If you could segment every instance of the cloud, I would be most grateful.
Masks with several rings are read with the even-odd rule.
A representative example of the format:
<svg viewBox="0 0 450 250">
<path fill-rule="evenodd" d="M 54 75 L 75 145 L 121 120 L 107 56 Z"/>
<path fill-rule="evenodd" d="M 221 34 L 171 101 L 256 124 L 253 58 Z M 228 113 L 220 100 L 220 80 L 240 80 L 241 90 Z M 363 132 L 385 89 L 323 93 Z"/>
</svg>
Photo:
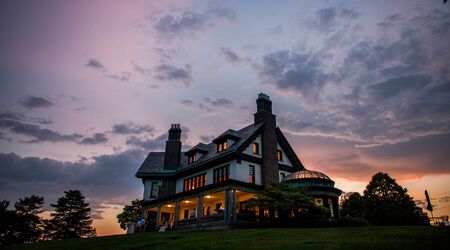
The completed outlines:
<svg viewBox="0 0 450 250">
<path fill-rule="evenodd" d="M 149 139 L 142 138 L 135 136 L 129 136 L 126 141 L 126 144 L 134 147 L 140 149 L 148 151 L 163 150 L 164 150 L 165 144 L 166 139 L 167 141 L 167 134 L 162 134 L 162 135 Z"/>
<path fill-rule="evenodd" d="M 58 132 L 48 129 L 42 128 L 38 125 L 25 123 L 16 120 L 0 119 L 0 128 L 5 129 L 9 129 L 12 133 L 27 136 L 33 138 L 27 142 L 31 143 L 50 142 L 55 142 L 70 141 L 74 142 L 83 137 L 82 135 L 74 133 L 75 134 L 62 134 Z"/>
<path fill-rule="evenodd" d="M 186 100 L 181 100 L 180 103 L 186 106 L 193 106 L 194 104 L 195 103 L 191 100 L 185 99 Z"/>
<path fill-rule="evenodd" d="M 228 109 L 235 107 L 234 106 L 234 102 L 226 98 L 211 99 L 207 97 L 205 97 L 202 102 L 198 103 L 198 107 L 201 109 L 205 110 L 208 112 L 213 112 L 217 110 L 218 109 L 223 109 L 221 110 Z"/>
<path fill-rule="evenodd" d="M 132 75 L 130 72 L 126 71 L 122 71 L 122 72 L 114 74 L 106 74 L 106 76 L 112 79 L 124 82 L 129 81 Z"/>
<path fill-rule="evenodd" d="M 114 124 L 113 127 L 113 133 L 118 134 L 126 135 L 147 133 L 151 135 L 153 135 L 155 128 L 149 125 L 137 125 L 131 122 L 125 122 L 127 123 L 122 123 Z"/>
<path fill-rule="evenodd" d="M 126 71 L 122 71 L 118 73 L 111 73 L 109 69 L 104 66 L 101 62 L 96 59 L 90 58 L 88 62 L 84 65 L 87 67 L 92 68 L 96 70 L 98 70 L 103 73 L 103 76 L 119 81 L 124 82 L 126 82 L 130 80 L 132 76 L 131 72 Z"/>
<path fill-rule="evenodd" d="M 35 143 L 50 142 L 54 143 L 61 142 L 70 142 L 89 145 L 104 143 L 108 141 L 104 133 L 97 133 L 89 137 L 87 137 L 77 133 L 65 134 L 50 129 L 44 128 L 37 124 L 45 125 L 53 123 L 50 120 L 42 118 L 28 118 L 24 115 L 25 114 L 7 111 L 7 112 L 0 113 L 0 129 L 8 130 L 11 134 L 21 135 L 32 138 L 31 139 L 23 142 L 30 143 Z M 11 138 L 3 136 L 7 139 L 11 141 Z"/>
<path fill-rule="evenodd" d="M 353 42 L 350 38 L 352 34 L 345 34 L 344 40 L 350 42 L 340 44 L 339 49 L 326 51 L 319 49 L 306 53 L 299 49 L 281 50 L 264 55 L 262 62 L 255 67 L 262 83 L 274 85 L 281 92 L 300 93 L 300 108 L 295 112 L 287 111 L 279 116 L 281 125 L 296 135 L 311 135 L 329 137 L 352 141 L 356 147 L 373 147 L 379 145 L 390 145 L 409 141 L 417 138 L 450 133 L 450 91 L 450 76 L 447 67 L 450 54 L 442 40 L 442 34 L 436 35 L 429 27 L 444 27 L 446 22 L 445 18 L 428 19 L 431 13 L 419 13 L 415 15 L 391 15 L 384 19 L 396 24 L 376 38 L 361 37 Z M 450 31 L 446 36 L 450 39 Z M 429 20 L 434 20 L 432 25 Z"/>
<path fill-rule="evenodd" d="M 179 16 L 174 16 L 169 14 L 162 17 L 156 22 L 153 26 L 157 33 L 165 35 L 172 34 L 191 34 L 196 31 L 204 29 L 207 25 L 209 17 L 204 14 L 196 13 L 189 11 L 185 11 Z"/>
<path fill-rule="evenodd" d="M 192 81 L 191 70 L 191 66 L 189 65 L 185 65 L 184 68 L 180 68 L 173 65 L 165 64 L 161 64 L 157 66 L 154 69 L 156 73 L 155 78 L 160 81 L 176 81 L 181 82 L 188 86 L 190 85 Z"/>
<path fill-rule="evenodd" d="M 151 74 L 151 69 L 145 68 L 141 66 L 134 61 L 132 61 L 131 64 L 133 66 L 133 70 L 137 72 L 142 75 L 147 76 Z"/>
<path fill-rule="evenodd" d="M 80 189 L 88 199 L 92 208 L 99 208 L 96 212 L 101 213 L 99 204 L 124 204 L 135 198 L 140 198 L 141 192 L 141 183 L 133 176 L 145 157 L 145 153 L 137 150 L 129 150 L 120 153 L 109 155 L 102 155 L 94 157 L 88 161 L 64 162 L 48 158 L 30 157 L 22 157 L 14 153 L 0 153 L 0 185 L 4 198 L 11 200 L 17 199 L 24 196 L 34 194 L 44 196 L 47 207 L 59 197 L 63 195 L 63 190 L 76 189 Z"/>
<path fill-rule="evenodd" d="M 197 33 L 206 30 L 206 29 L 214 26 L 219 19 L 230 21 L 235 21 L 237 16 L 235 11 L 233 9 L 225 8 L 212 8 L 202 13 L 187 10 L 182 12 L 178 14 L 168 14 L 158 18 L 154 20 L 153 28 L 160 37 L 166 38 L 170 38 L 174 36 L 181 38 L 187 36 L 192 37 Z"/>
<path fill-rule="evenodd" d="M 85 65 L 87 67 L 88 67 L 99 70 L 104 70 L 106 69 L 104 65 L 101 62 L 96 59 L 92 58 L 91 57 Z"/>
<path fill-rule="evenodd" d="M 316 54 L 310 53 L 303 53 L 287 50 L 280 50 L 264 55 L 262 63 L 256 67 L 258 75 L 264 84 L 274 84 L 278 89 L 291 90 L 298 92 L 306 99 L 317 99 L 325 83 L 329 76 L 323 71 L 321 63 Z"/>
<path fill-rule="evenodd" d="M 104 133 L 96 133 L 90 137 L 86 137 L 81 140 L 80 142 L 81 144 L 92 145 L 107 143 L 108 139 Z"/>
<path fill-rule="evenodd" d="M 19 102 L 22 106 L 29 109 L 40 108 L 48 108 L 54 105 L 52 102 L 42 97 L 38 97 L 29 95 L 20 99 Z"/>
<path fill-rule="evenodd" d="M 227 61 L 231 63 L 237 63 L 241 61 L 241 58 L 233 51 L 230 48 L 222 47 L 220 48 L 219 49 L 220 53 L 224 56 Z"/>
<path fill-rule="evenodd" d="M 308 27 L 318 30 L 322 32 L 331 32 L 335 30 L 342 25 L 342 22 L 349 21 L 357 18 L 362 14 L 357 11 L 353 9 L 349 9 L 345 8 L 341 9 L 336 7 L 329 7 L 320 9 L 315 12 L 315 16 L 307 21 Z"/>
<path fill-rule="evenodd" d="M 279 36 L 283 34 L 284 32 L 283 26 L 281 25 L 277 25 L 275 26 L 274 26 L 270 28 L 266 31 L 267 34 L 273 36 Z"/>
</svg>

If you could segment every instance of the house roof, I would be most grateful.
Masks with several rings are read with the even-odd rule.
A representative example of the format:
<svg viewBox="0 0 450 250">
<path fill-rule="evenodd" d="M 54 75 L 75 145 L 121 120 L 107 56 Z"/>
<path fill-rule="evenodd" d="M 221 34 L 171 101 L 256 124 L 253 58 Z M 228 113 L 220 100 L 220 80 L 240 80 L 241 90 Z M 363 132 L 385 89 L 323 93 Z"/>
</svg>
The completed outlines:
<svg viewBox="0 0 450 250">
<path fill-rule="evenodd" d="M 194 163 L 188 165 L 186 155 L 185 157 L 185 152 L 181 152 L 180 164 L 176 170 L 164 170 L 164 152 L 150 152 L 146 158 L 137 172 L 135 177 L 143 177 L 154 174 L 170 174 L 175 172 L 182 171 L 188 168 L 190 169 L 201 165 L 212 160 L 228 155 L 237 151 L 244 145 L 248 143 L 249 139 L 256 133 L 263 124 L 264 123 L 258 124 L 252 124 L 241 129 L 237 131 L 233 130 L 233 134 L 239 137 L 236 142 L 231 145 L 229 145 L 228 149 L 220 152 L 216 152 L 216 144 L 212 143 L 206 144 L 201 145 L 202 149 L 207 150 L 207 152 Z M 187 151 L 189 152 L 193 150 L 200 145 L 198 144 L 194 147 Z M 218 137 L 223 135 L 228 134 L 230 130 L 227 130 Z"/>
</svg>

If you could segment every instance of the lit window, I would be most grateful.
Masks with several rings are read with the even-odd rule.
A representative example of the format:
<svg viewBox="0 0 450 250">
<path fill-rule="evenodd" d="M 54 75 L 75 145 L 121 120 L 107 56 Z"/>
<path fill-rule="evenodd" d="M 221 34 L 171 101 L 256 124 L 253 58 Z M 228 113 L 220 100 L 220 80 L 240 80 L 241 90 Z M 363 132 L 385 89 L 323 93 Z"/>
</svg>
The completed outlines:
<svg viewBox="0 0 450 250">
<path fill-rule="evenodd" d="M 156 198 L 158 193 L 158 182 L 155 181 L 151 183 L 151 187 L 150 198 Z"/>
<path fill-rule="evenodd" d="M 223 142 L 218 144 L 217 147 L 217 152 L 221 152 L 227 149 L 227 142 L 225 141 Z"/>
<path fill-rule="evenodd" d="M 259 155 L 259 144 L 255 142 L 253 144 L 253 154 Z"/>
<path fill-rule="evenodd" d="M 255 166 L 251 165 L 249 165 L 249 183 L 254 184 L 255 182 Z"/>
<path fill-rule="evenodd" d="M 207 176 L 206 173 L 203 173 L 203 174 L 189 178 L 184 180 L 183 191 L 188 191 L 200 188 L 206 186 L 207 182 L 206 181 Z"/>
<path fill-rule="evenodd" d="M 214 173 L 214 183 L 219 183 L 227 180 L 228 178 L 229 180 L 229 167 L 228 165 L 226 166 L 215 169 L 214 170 L 213 175 Z"/>
<path fill-rule="evenodd" d="M 281 162 L 283 161 L 283 155 L 281 150 L 277 150 L 277 157 L 278 161 L 282 161 Z"/>
<path fill-rule="evenodd" d="M 192 164 L 192 163 L 196 162 L 196 155 L 195 154 L 188 157 L 188 164 Z"/>
</svg>

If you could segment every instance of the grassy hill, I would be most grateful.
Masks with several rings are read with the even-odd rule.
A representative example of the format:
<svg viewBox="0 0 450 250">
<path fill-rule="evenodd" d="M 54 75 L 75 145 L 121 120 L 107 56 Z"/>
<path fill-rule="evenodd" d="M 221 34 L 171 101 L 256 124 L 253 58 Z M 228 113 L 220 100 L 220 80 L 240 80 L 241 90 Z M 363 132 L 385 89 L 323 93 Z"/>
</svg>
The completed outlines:
<svg viewBox="0 0 450 250">
<path fill-rule="evenodd" d="M 10 247 L 5 249 L 62 249 L 66 250 L 73 249 L 237 249 L 347 249 L 448 249 L 450 241 L 450 227 L 365 227 L 363 228 L 309 228 L 287 229 L 242 229 L 209 231 L 201 230 L 179 231 L 160 233 L 155 232 L 130 235 L 121 235 L 95 238 L 53 241 Z"/>
</svg>

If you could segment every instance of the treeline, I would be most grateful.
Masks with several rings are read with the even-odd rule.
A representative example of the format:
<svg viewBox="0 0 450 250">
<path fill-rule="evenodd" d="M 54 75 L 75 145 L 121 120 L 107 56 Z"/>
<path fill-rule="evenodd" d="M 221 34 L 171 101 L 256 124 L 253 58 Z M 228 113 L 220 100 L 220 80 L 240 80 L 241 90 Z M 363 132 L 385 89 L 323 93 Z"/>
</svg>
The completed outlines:
<svg viewBox="0 0 450 250">
<path fill-rule="evenodd" d="M 56 204 L 49 205 L 54 208 L 54 212 L 50 213 L 51 219 L 44 219 L 42 216 L 43 212 L 44 198 L 34 195 L 20 199 L 14 205 L 14 210 L 8 210 L 10 202 L 6 200 L 0 201 L 0 245 L 4 245 L 28 243 L 47 240 L 72 238 L 89 237 L 96 236 L 95 229 L 91 227 L 92 219 L 90 218 L 91 212 L 89 205 L 85 200 L 85 198 L 79 190 L 64 191 L 65 195 L 57 200 Z"/>
<path fill-rule="evenodd" d="M 411 196 L 408 196 L 407 189 L 402 187 L 392 178 L 386 173 L 381 172 L 374 175 L 364 191 L 363 195 L 356 193 L 351 194 L 342 204 L 340 213 L 342 217 L 361 218 L 373 225 L 385 226 L 398 225 L 429 225 L 429 219 L 422 209 L 416 205 Z"/>
</svg>

